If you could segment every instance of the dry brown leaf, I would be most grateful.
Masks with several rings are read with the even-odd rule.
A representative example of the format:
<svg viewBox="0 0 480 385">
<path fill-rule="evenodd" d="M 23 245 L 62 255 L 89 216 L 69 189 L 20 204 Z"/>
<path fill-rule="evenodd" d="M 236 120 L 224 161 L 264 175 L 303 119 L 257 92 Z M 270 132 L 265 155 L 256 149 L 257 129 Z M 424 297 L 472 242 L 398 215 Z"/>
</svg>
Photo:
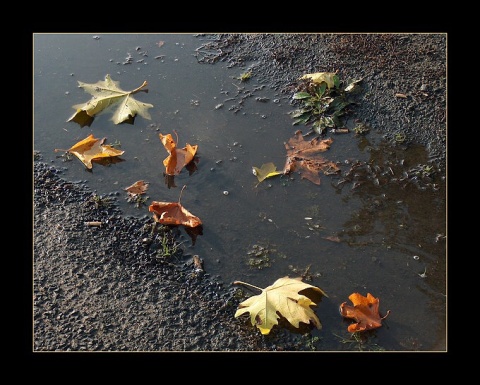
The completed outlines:
<svg viewBox="0 0 480 385">
<path fill-rule="evenodd" d="M 182 225 L 188 227 L 196 227 L 202 225 L 201 220 L 196 216 L 191 213 L 186 209 L 178 202 L 168 202 L 154 201 L 149 207 L 149 211 L 153 213 L 153 217 L 155 221 L 165 225 Z"/>
<path fill-rule="evenodd" d="M 324 239 L 334 242 L 341 242 L 340 238 L 339 237 L 335 235 L 330 235 L 332 236 L 327 236 L 323 237 Z"/>
<path fill-rule="evenodd" d="M 283 172 L 287 174 L 295 171 L 299 172 L 302 178 L 307 179 L 320 186 L 320 182 L 319 171 L 327 175 L 336 173 L 340 171 L 339 167 L 334 163 L 322 157 L 319 153 L 324 152 L 329 149 L 333 139 L 330 138 L 321 140 L 317 137 L 309 141 L 305 141 L 303 137 L 302 133 L 299 129 L 295 134 L 285 145 L 287 152 L 287 157 Z"/>
<path fill-rule="evenodd" d="M 142 180 L 139 180 L 134 183 L 125 189 L 128 193 L 128 194 L 133 196 L 136 195 L 140 195 L 146 193 L 149 184 Z"/>
</svg>

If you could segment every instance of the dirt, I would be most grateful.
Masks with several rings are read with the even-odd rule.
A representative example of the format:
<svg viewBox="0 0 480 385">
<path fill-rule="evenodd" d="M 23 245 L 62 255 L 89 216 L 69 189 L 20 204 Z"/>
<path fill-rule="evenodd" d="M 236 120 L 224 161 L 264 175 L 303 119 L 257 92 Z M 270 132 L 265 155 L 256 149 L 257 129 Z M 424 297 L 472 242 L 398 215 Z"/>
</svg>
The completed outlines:
<svg viewBox="0 0 480 385">
<path fill-rule="evenodd" d="M 312 350 L 305 336 L 277 327 L 267 336 L 261 335 L 246 319 L 233 316 L 238 305 L 249 293 L 213 278 L 196 263 L 193 256 L 176 247 L 175 232 L 154 224 L 152 217 L 125 218 L 114 203 L 117 198 L 114 193 L 107 199 L 99 200 L 87 185 L 63 180 L 60 171 L 34 158 L 33 233 L 33 327 L 32 352 L 92 351 L 131 351 L 135 352 L 184 351 L 248 352 L 257 351 L 307 351 Z M 361 102 L 356 105 L 355 114 L 362 122 L 381 131 L 387 139 L 394 141 L 401 135 L 404 145 L 421 144 L 428 149 L 431 163 L 442 177 L 446 178 L 446 34 L 218 34 L 214 35 L 198 35 L 200 49 L 195 52 L 200 65 L 213 65 L 219 61 L 254 71 L 259 81 L 288 95 L 293 93 L 301 75 L 306 73 L 338 71 L 339 76 L 346 79 L 362 79 L 365 87 Z"/>
</svg>

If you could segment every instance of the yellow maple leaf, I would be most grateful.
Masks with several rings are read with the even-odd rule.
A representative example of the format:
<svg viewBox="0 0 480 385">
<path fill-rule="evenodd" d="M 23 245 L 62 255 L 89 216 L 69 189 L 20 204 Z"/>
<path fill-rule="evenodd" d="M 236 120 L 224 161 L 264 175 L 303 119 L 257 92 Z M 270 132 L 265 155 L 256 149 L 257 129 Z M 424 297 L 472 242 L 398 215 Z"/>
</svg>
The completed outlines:
<svg viewBox="0 0 480 385">
<path fill-rule="evenodd" d="M 250 313 L 251 323 L 259 329 L 261 333 L 265 335 L 270 333 L 271 329 L 278 324 L 281 315 L 296 328 L 300 328 L 300 322 L 307 324 L 312 324 L 319 329 L 321 329 L 321 324 L 319 319 L 314 312 L 311 307 L 317 305 L 311 298 L 305 295 L 299 293 L 307 289 L 311 289 L 321 296 L 327 296 L 323 290 L 317 287 L 302 282 L 300 277 L 296 278 L 283 277 L 275 281 L 273 285 L 269 286 L 264 289 L 239 281 L 233 282 L 236 284 L 244 284 L 262 291 L 259 295 L 253 296 L 240 303 L 234 317 L 238 317 L 245 313 Z"/>
<path fill-rule="evenodd" d="M 92 169 L 92 160 L 98 160 L 110 157 L 116 157 L 122 155 L 124 151 L 115 149 L 115 148 L 109 145 L 105 145 L 103 144 L 106 138 L 100 139 L 94 138 L 93 133 L 86 138 L 80 141 L 70 148 L 71 149 L 65 150 L 55 149 L 54 152 L 65 151 L 71 153 L 77 157 L 88 169 Z"/>
</svg>

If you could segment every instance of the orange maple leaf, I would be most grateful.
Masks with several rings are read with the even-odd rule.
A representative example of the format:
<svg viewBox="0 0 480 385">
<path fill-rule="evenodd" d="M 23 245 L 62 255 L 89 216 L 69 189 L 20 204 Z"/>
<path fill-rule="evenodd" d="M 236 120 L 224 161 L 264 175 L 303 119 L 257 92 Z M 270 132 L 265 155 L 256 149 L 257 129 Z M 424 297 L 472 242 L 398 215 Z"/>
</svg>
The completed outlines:
<svg viewBox="0 0 480 385">
<path fill-rule="evenodd" d="M 289 139 L 285 146 L 287 150 L 287 157 L 283 172 L 287 174 L 294 171 L 298 171 L 301 175 L 301 177 L 307 179 L 320 186 L 320 178 L 318 174 L 320 171 L 327 175 L 336 173 L 340 170 L 336 164 L 323 158 L 319 153 L 328 150 L 333 140 L 330 138 L 321 140 L 317 137 L 309 141 L 305 141 L 300 130 L 295 132 L 295 136 Z"/>
<path fill-rule="evenodd" d="M 109 145 L 104 145 L 106 138 L 100 139 L 95 138 L 92 133 L 86 138 L 80 141 L 70 148 L 71 149 L 65 150 L 55 149 L 54 152 L 62 151 L 66 151 L 71 153 L 75 155 L 88 169 L 92 169 L 92 161 L 100 161 L 105 158 L 116 157 L 123 154 L 124 151 L 116 149 Z"/>
<path fill-rule="evenodd" d="M 171 134 L 163 135 L 160 132 L 159 137 L 162 143 L 169 154 L 169 156 L 164 159 L 163 163 L 166 169 L 166 175 L 178 175 L 184 167 L 188 164 L 193 160 L 199 145 L 191 145 L 187 143 L 185 147 L 181 149 L 177 148 L 177 145 L 173 138 Z"/>
<path fill-rule="evenodd" d="M 352 333 L 378 328 L 382 326 L 382 320 L 386 318 L 390 313 L 389 309 L 384 317 L 379 316 L 379 299 L 367 292 L 367 298 L 358 293 L 353 293 L 348 297 L 354 306 L 346 305 L 346 301 L 340 305 L 340 313 L 343 317 L 355 319 L 358 322 L 348 326 L 348 331 Z"/>
</svg>

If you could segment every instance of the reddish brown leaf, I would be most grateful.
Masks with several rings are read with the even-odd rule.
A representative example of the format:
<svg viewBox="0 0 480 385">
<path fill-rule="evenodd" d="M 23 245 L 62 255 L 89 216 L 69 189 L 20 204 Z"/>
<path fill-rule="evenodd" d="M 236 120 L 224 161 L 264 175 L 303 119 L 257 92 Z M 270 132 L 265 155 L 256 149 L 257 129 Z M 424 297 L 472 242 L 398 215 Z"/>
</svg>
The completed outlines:
<svg viewBox="0 0 480 385">
<path fill-rule="evenodd" d="M 340 314 L 346 318 L 351 318 L 358 322 L 348 326 L 348 331 L 352 333 L 378 328 L 382 326 L 382 320 L 389 316 L 390 310 L 388 310 L 385 316 L 381 317 L 379 313 L 379 299 L 367 292 L 367 298 L 358 293 L 353 293 L 348 297 L 354 306 L 346 305 L 346 301 L 340 305 Z"/>
<path fill-rule="evenodd" d="M 307 179 L 320 186 L 320 181 L 319 172 L 322 172 L 326 175 L 333 174 L 341 171 L 336 164 L 323 158 L 319 153 L 328 150 L 334 139 L 328 138 L 321 141 L 318 137 L 306 142 L 303 137 L 302 133 L 299 129 L 295 134 L 285 145 L 287 152 L 287 157 L 283 172 L 287 174 L 295 171 L 299 172 L 302 178 Z"/>
<path fill-rule="evenodd" d="M 128 187 L 124 189 L 128 192 L 129 195 L 140 195 L 145 193 L 148 188 L 148 183 L 146 183 L 142 180 L 139 180 Z"/>
<path fill-rule="evenodd" d="M 341 242 L 341 241 L 339 237 L 335 235 L 330 235 L 332 236 L 327 236 L 323 237 L 324 239 L 329 240 L 333 242 Z"/>
<path fill-rule="evenodd" d="M 194 227 L 198 226 L 202 224 L 201 220 L 197 217 L 184 208 L 180 203 L 176 202 L 164 202 L 154 201 L 149 207 L 149 211 L 153 213 L 153 217 L 156 222 L 167 225 L 182 225 L 188 227 Z"/>
</svg>

